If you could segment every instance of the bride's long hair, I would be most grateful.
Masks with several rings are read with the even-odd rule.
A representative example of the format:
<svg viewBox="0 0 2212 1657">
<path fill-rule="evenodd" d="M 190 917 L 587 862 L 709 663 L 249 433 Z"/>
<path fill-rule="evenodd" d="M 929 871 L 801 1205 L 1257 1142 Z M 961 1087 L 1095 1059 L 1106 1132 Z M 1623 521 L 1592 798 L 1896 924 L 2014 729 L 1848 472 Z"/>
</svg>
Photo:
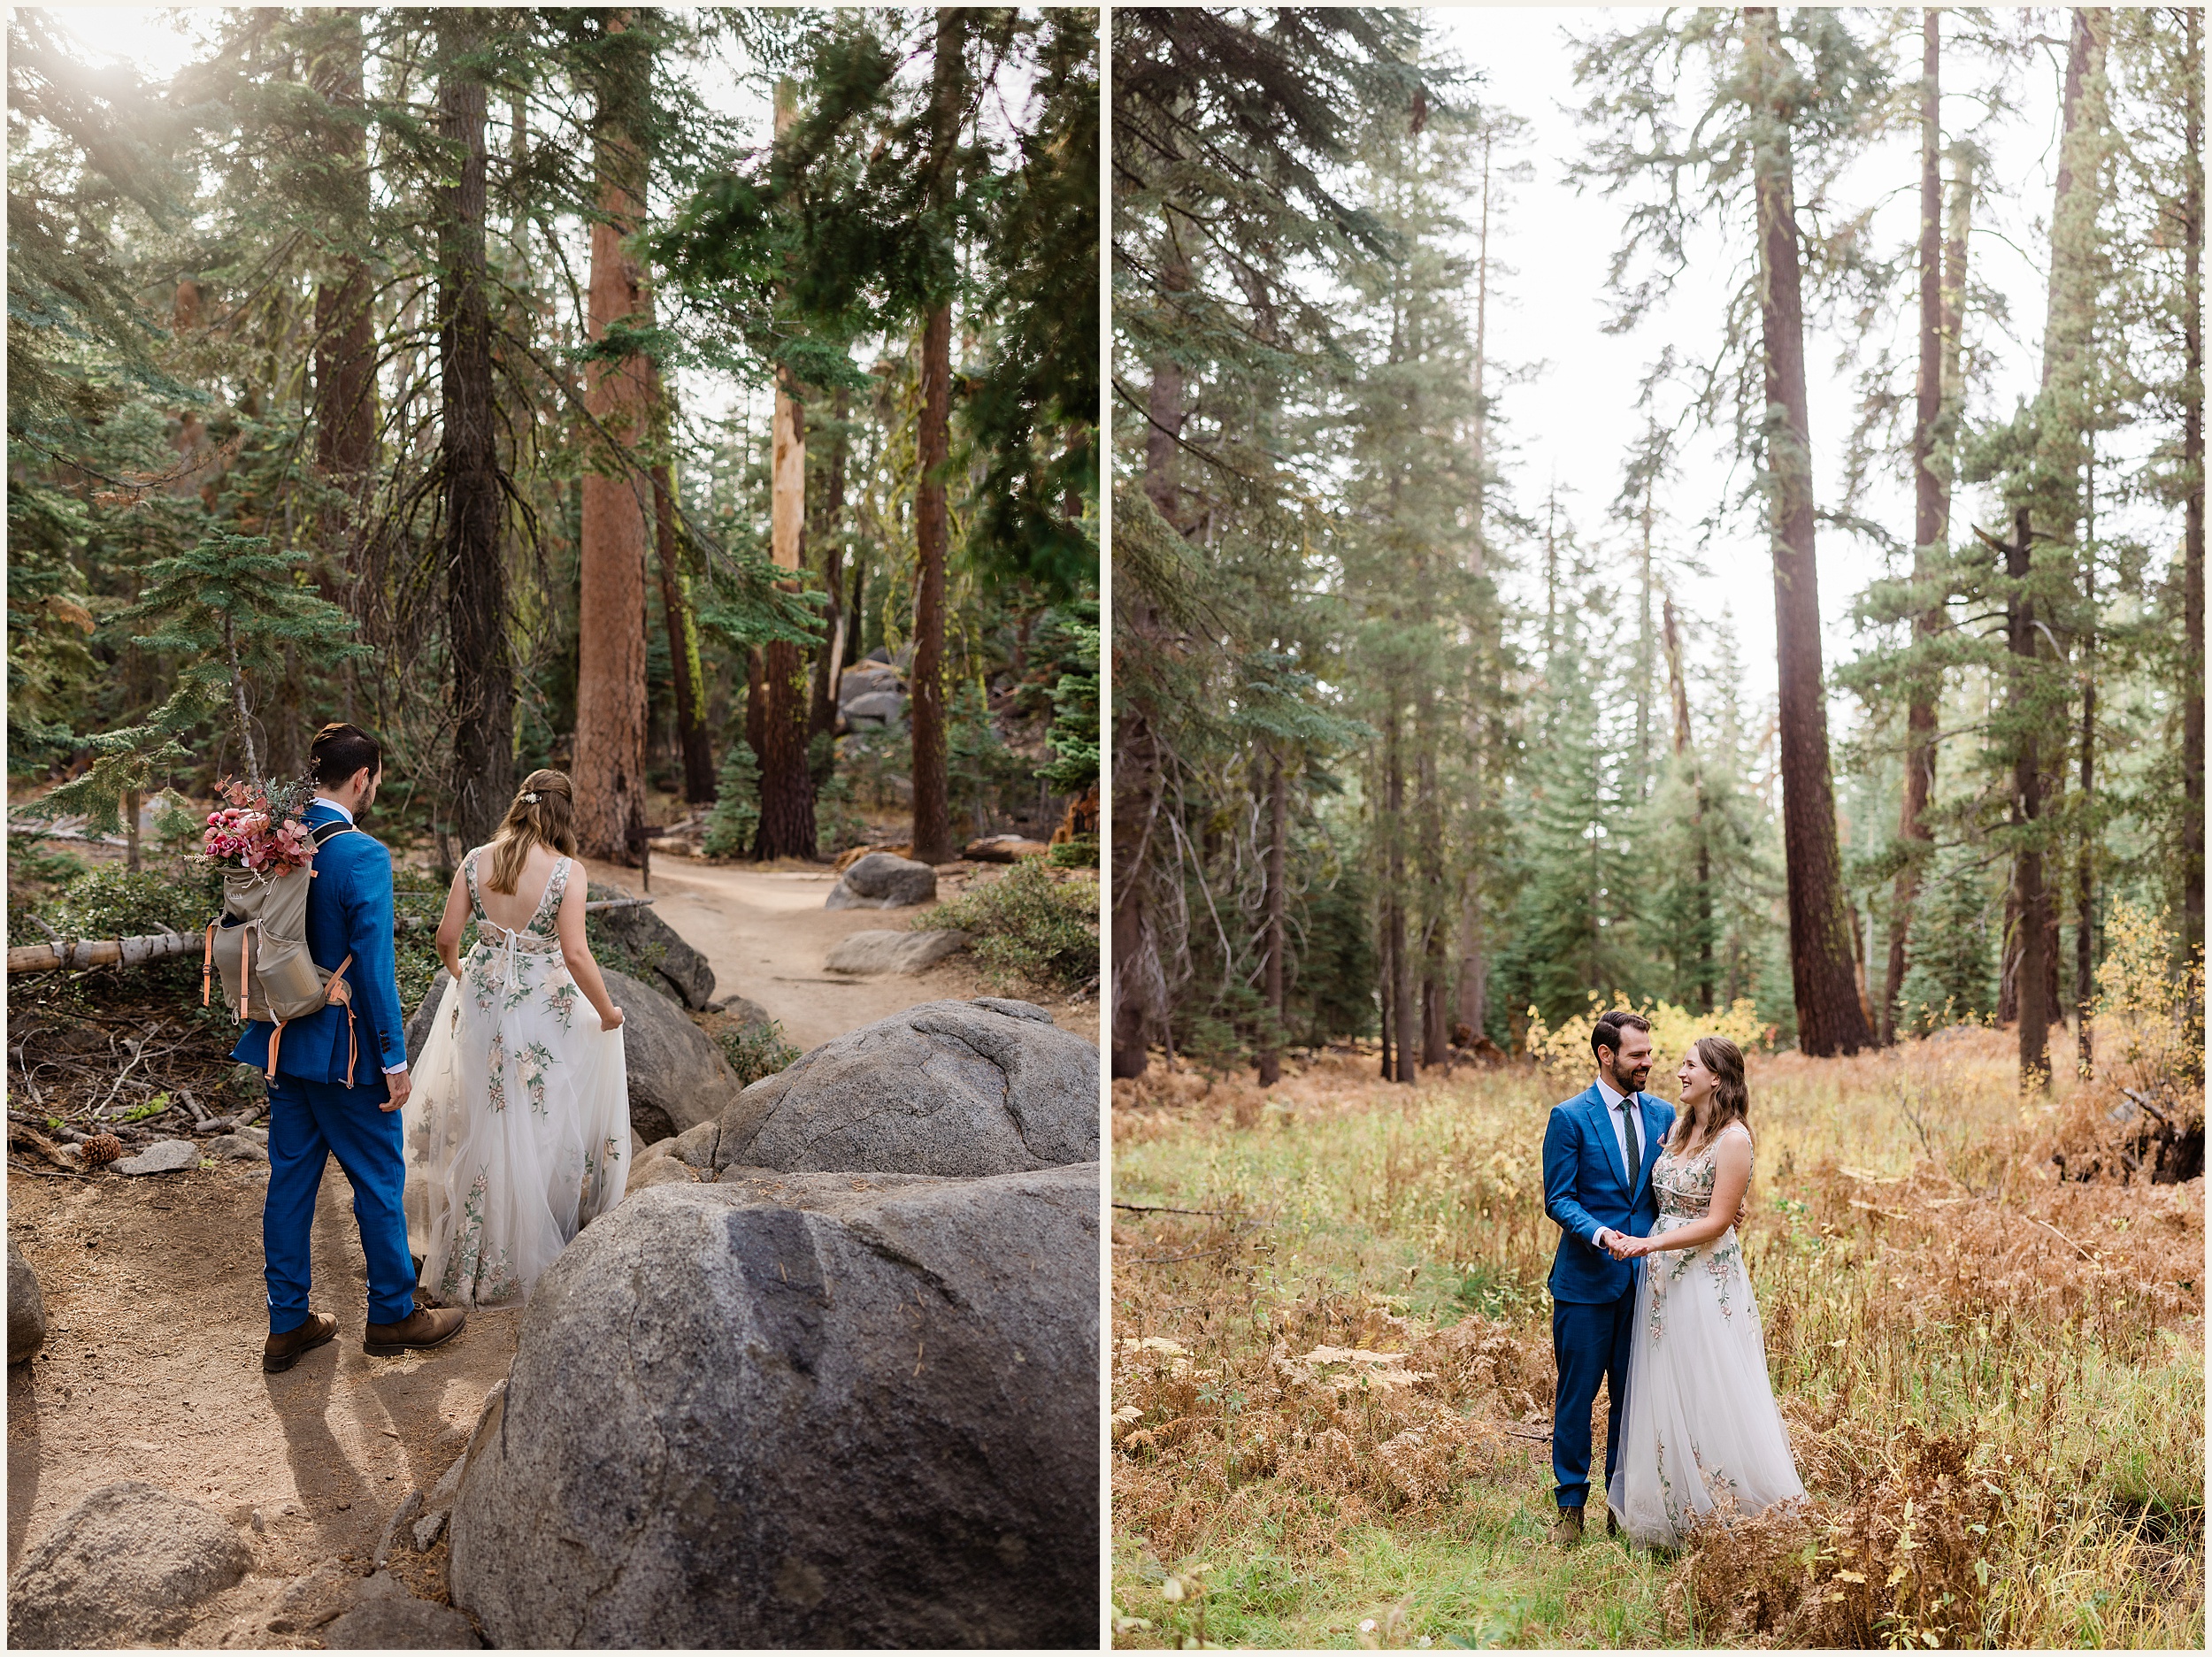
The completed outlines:
<svg viewBox="0 0 2212 1657">
<path fill-rule="evenodd" d="M 573 805 L 572 783 L 565 772 L 550 769 L 534 771 L 522 783 L 503 821 L 492 844 L 492 867 L 486 884 L 489 890 L 504 894 L 514 894 L 531 849 L 541 844 L 564 855 L 577 856 L 579 848 L 572 827 Z"/>
<path fill-rule="evenodd" d="M 1702 1066 L 1716 1078 L 1716 1085 L 1694 1123 L 1686 1110 L 1678 1119 L 1675 1137 L 1677 1155 L 1689 1150 L 1694 1132 L 1700 1146 L 1709 1145 L 1732 1121 L 1747 1124 L 1748 1097 L 1745 1058 L 1737 1045 L 1724 1037 L 1709 1036 L 1697 1039 L 1692 1048 Z"/>
</svg>

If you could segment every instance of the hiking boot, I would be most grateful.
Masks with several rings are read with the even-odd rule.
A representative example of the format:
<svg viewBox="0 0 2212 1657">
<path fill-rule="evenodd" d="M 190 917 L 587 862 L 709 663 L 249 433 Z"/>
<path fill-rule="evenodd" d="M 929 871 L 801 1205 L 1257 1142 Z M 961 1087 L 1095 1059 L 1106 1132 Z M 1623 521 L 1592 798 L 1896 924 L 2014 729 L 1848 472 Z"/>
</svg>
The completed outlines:
<svg viewBox="0 0 2212 1657">
<path fill-rule="evenodd" d="M 465 1312 L 453 1308 L 417 1308 L 404 1321 L 393 1324 L 368 1323 L 365 1330 L 364 1352 L 372 1355 L 396 1355 L 409 1348 L 427 1348 L 438 1346 L 460 1331 L 465 1319 Z"/>
<path fill-rule="evenodd" d="M 270 1335 L 265 1343 L 263 1367 L 265 1373 L 279 1373 L 289 1369 L 303 1354 L 334 1339 L 339 1327 L 335 1316 L 311 1312 L 304 1322 L 292 1330 Z"/>
<path fill-rule="evenodd" d="M 1559 1510 L 1558 1522 L 1552 1530 L 1551 1539 L 1557 1545 L 1563 1547 L 1575 1547 L 1583 1540 L 1584 1513 L 1581 1507 L 1565 1507 Z"/>
<path fill-rule="evenodd" d="M 1617 1536 L 1619 1529 L 1617 1517 L 1609 1506 L 1606 1517 L 1606 1532 L 1609 1537 Z"/>
</svg>

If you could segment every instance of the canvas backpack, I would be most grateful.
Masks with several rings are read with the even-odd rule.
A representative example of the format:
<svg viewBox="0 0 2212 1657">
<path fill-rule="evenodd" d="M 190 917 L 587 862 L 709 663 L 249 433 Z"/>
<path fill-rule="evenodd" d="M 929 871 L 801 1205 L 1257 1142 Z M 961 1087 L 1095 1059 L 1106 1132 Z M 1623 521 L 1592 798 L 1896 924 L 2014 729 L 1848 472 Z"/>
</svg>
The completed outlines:
<svg viewBox="0 0 2212 1657">
<path fill-rule="evenodd" d="M 211 1003 L 213 978 L 219 974 L 225 1002 L 241 1021 L 268 1020 L 275 1024 L 269 1045 L 267 1073 L 273 1078 L 285 1024 L 328 1004 L 346 1006 L 349 1027 L 349 1086 L 357 1050 L 349 986 L 343 977 L 352 960 L 349 954 L 335 970 L 326 973 L 313 962 L 303 933 L 306 902 L 315 872 L 311 858 L 307 865 L 273 876 L 236 868 L 224 871 L 225 912 L 207 926 L 203 973 L 203 1005 Z M 348 823 L 319 825 L 311 833 L 317 850 L 339 833 L 356 832 Z"/>
</svg>

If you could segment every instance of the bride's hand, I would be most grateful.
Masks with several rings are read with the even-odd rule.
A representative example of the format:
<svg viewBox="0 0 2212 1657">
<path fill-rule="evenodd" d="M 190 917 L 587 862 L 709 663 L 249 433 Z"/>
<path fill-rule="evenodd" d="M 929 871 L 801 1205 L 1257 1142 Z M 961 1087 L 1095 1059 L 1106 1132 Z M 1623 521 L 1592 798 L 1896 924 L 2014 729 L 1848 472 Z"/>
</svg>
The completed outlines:
<svg viewBox="0 0 2212 1657">
<path fill-rule="evenodd" d="M 621 1027 L 626 1019 L 621 1008 L 616 1007 L 611 1020 L 603 1018 L 601 1023 L 602 1033 L 611 1032 Z"/>
</svg>

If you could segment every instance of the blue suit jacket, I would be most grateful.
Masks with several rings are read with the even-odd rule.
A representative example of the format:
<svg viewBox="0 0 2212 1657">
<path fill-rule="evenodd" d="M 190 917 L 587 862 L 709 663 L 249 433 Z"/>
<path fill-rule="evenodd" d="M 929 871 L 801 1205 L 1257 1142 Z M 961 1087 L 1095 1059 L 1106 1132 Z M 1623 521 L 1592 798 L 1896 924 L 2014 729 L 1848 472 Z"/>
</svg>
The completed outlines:
<svg viewBox="0 0 2212 1657">
<path fill-rule="evenodd" d="M 1553 1108 L 1544 1137 L 1543 1161 L 1546 1214 L 1563 1229 L 1547 1287 L 1555 1301 L 1607 1303 L 1627 1293 L 1633 1284 L 1633 1262 L 1617 1261 L 1590 1240 L 1601 1225 L 1633 1236 L 1647 1236 L 1655 1224 L 1658 1209 L 1649 1175 L 1658 1150 L 1675 1119 L 1675 1109 L 1640 1093 L 1637 1096 L 1642 1129 L 1641 1165 L 1634 1191 L 1630 1190 L 1619 1141 L 1596 1083 L 1584 1093 Z"/>
<path fill-rule="evenodd" d="M 327 973 L 352 955 L 344 977 L 350 989 L 358 1051 L 353 1083 L 365 1099 L 380 1104 L 388 1098 L 383 1070 L 405 1062 L 404 1024 L 396 978 L 393 863 L 388 849 L 363 832 L 333 835 L 316 852 L 305 915 L 306 940 L 312 960 Z M 346 1083 L 349 1055 L 347 1009 L 327 1004 L 288 1022 L 279 1048 L 278 1070 L 284 1075 L 342 1085 Z M 273 1023 L 251 1021 L 231 1056 L 265 1070 Z M 302 817 L 309 827 L 343 820 L 342 814 L 318 800 Z"/>
</svg>

